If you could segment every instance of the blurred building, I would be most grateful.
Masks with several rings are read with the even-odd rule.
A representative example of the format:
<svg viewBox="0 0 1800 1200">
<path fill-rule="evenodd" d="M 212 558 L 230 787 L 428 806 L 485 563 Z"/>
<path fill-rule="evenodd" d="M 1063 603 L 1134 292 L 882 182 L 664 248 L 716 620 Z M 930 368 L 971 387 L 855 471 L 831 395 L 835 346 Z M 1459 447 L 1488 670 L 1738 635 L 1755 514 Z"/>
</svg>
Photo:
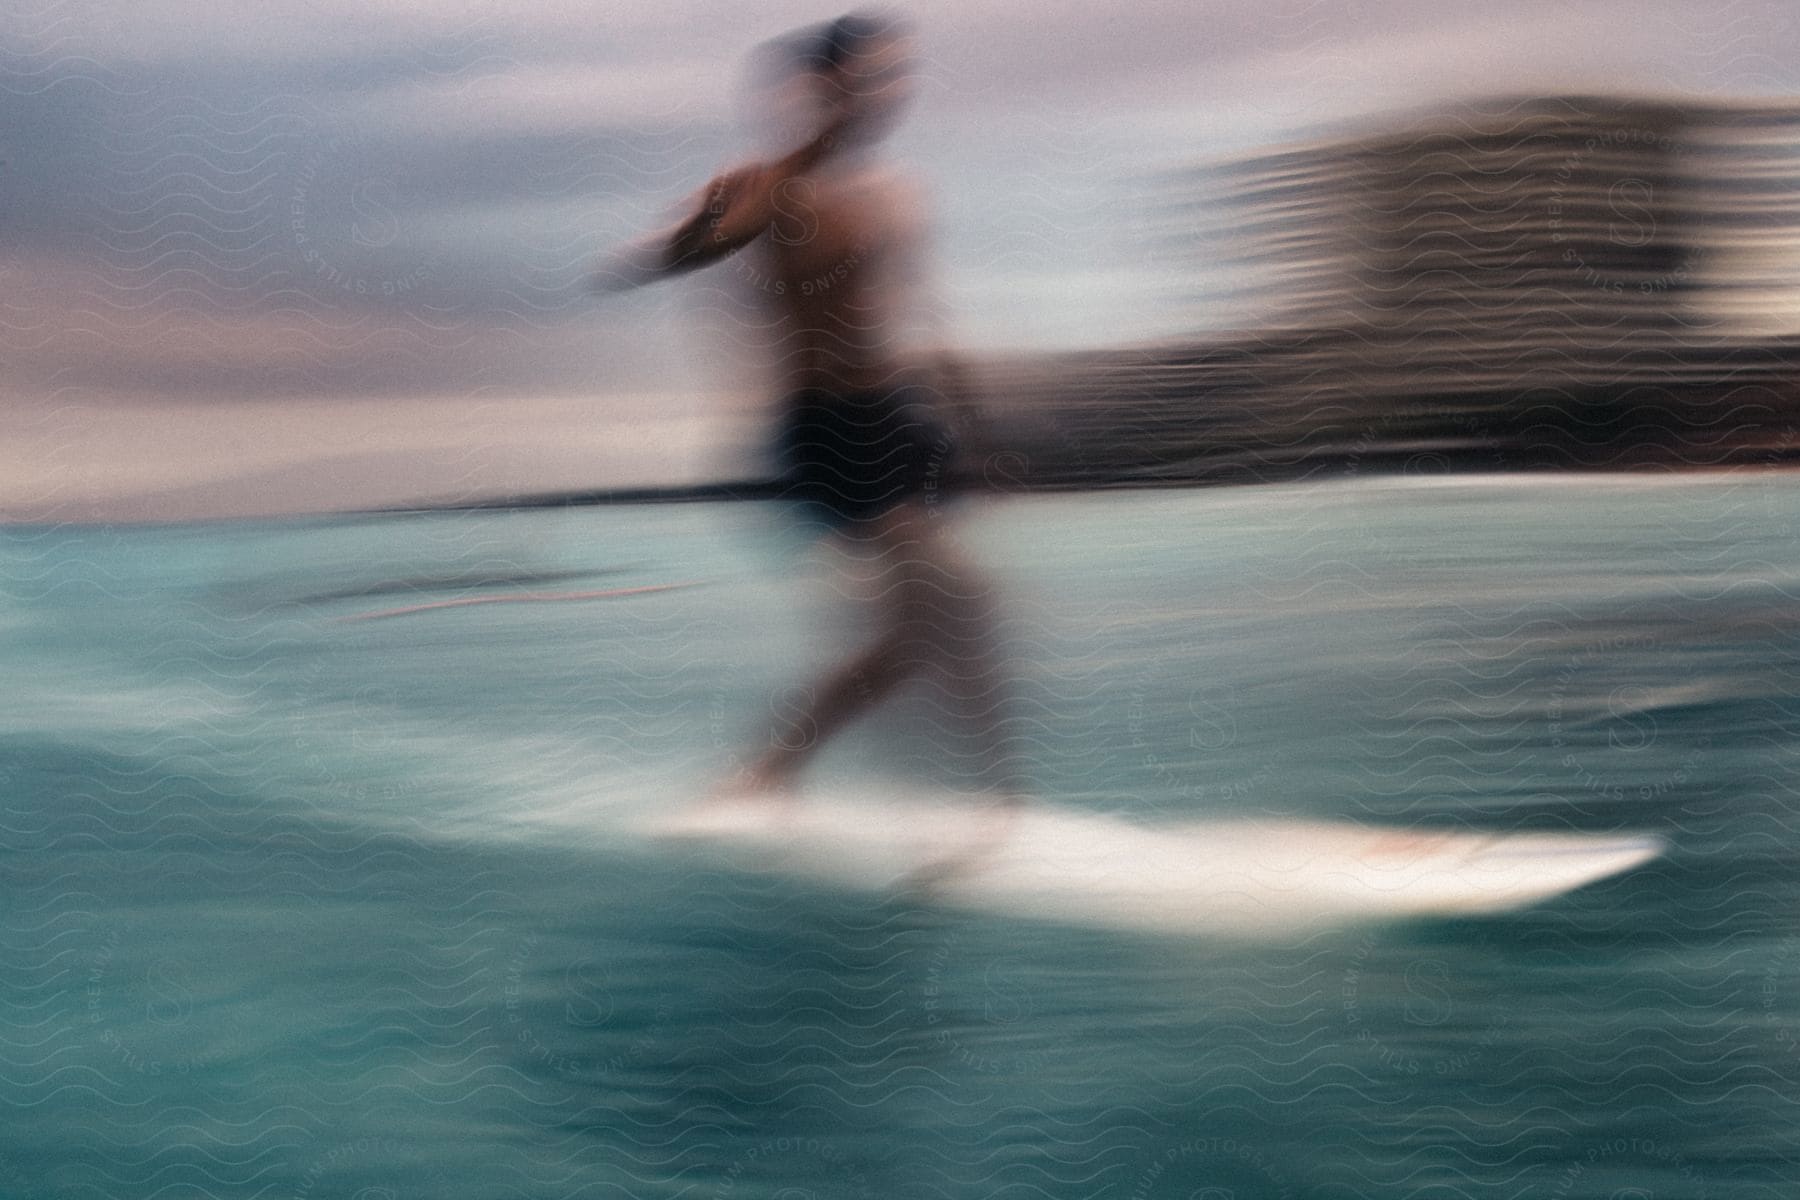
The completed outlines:
<svg viewBox="0 0 1800 1200">
<path fill-rule="evenodd" d="M 1800 364 L 1800 105 L 1754 107 L 1574 97 L 1484 103 L 1377 130 L 1169 172 L 1158 179 L 1148 205 L 1150 245 L 1186 278 L 1225 281 L 1235 326 L 1137 350 L 987 364 L 984 407 L 997 442 L 1016 449 L 1005 471 L 1029 483 L 1256 478 L 1431 462 L 1442 466 L 1705 464 L 1784 455 L 1794 436 L 1796 366 Z"/>
</svg>

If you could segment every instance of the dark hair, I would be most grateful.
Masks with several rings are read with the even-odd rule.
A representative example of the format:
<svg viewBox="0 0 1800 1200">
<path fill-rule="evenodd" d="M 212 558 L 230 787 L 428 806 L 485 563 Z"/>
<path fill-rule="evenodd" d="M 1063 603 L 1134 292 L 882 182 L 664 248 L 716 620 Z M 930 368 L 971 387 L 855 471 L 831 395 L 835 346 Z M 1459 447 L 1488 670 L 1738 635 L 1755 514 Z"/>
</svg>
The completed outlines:
<svg viewBox="0 0 1800 1200">
<path fill-rule="evenodd" d="M 862 10 L 846 14 L 827 24 L 805 32 L 800 37 L 796 52 L 796 66 L 804 73 L 817 73 L 841 68 L 861 51 L 866 42 L 903 32 L 905 24 L 901 18 L 868 10 Z"/>
</svg>

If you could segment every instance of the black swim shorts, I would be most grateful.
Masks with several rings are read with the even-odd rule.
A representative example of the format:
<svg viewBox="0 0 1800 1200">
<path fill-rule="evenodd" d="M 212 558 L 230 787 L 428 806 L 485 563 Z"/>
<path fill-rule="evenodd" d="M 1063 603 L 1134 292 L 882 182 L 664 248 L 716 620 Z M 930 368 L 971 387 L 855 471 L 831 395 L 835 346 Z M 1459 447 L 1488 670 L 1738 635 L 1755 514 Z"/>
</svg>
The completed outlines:
<svg viewBox="0 0 1800 1200">
<path fill-rule="evenodd" d="M 782 497 L 797 502 L 802 520 L 830 529 L 844 529 L 879 516 L 908 498 L 940 491 L 956 444 L 950 430 L 935 411 L 931 390 L 911 383 L 881 389 L 847 392 L 805 389 L 789 397 L 781 423 L 777 448 L 783 474 Z"/>
</svg>

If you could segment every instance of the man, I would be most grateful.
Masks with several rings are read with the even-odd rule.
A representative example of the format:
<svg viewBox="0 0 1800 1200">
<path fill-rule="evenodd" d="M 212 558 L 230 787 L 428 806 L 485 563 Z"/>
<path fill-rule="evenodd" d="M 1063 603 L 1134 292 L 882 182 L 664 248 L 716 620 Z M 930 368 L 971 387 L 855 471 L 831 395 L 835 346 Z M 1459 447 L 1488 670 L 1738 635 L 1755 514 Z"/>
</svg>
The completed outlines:
<svg viewBox="0 0 1800 1200">
<path fill-rule="evenodd" d="M 789 794 L 802 767 L 832 735 L 915 675 L 933 673 L 942 684 L 954 724 L 974 742 L 975 774 L 1009 807 L 1020 794 L 1003 734 L 1005 687 L 992 638 L 991 602 L 985 581 L 945 538 L 934 502 L 941 498 L 954 440 L 934 412 L 920 374 L 902 347 L 904 279 L 920 251 L 917 206 L 903 181 L 873 164 L 869 150 L 890 128 L 911 92 L 910 37 L 902 21 L 879 14 L 853 13 L 783 43 L 783 82 L 811 111 L 811 136 L 784 156 L 727 170 L 709 183 L 684 222 L 616 259 L 597 281 L 602 288 L 629 286 L 707 265 L 738 252 L 755 257 L 751 274 L 772 321 L 772 349 L 783 390 L 778 446 L 785 492 L 809 521 L 878 564 L 879 632 L 866 648 L 815 686 L 789 724 L 779 727 L 726 791 Z"/>
</svg>

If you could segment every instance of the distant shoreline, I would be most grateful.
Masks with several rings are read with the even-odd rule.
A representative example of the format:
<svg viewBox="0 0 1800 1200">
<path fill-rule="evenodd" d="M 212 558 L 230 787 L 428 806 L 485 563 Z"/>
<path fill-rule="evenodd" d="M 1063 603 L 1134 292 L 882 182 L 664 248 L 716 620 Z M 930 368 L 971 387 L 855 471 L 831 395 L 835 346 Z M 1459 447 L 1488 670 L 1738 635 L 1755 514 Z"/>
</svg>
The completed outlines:
<svg viewBox="0 0 1800 1200">
<path fill-rule="evenodd" d="M 984 495 L 996 496 L 1137 490 L 1236 487 L 1291 483 L 1431 477 L 1530 475 L 1609 476 L 1736 474 L 1765 471 L 1788 471 L 1800 466 L 1800 449 L 1779 452 L 1764 459 L 1744 459 L 1734 462 L 1684 464 L 1643 460 L 1614 466 L 1563 466 L 1550 463 L 1524 463 L 1502 467 L 1488 462 L 1448 463 L 1445 469 L 1428 472 L 1409 471 L 1398 454 L 1392 467 L 1370 465 L 1367 455 L 1337 463 L 1308 462 L 1309 470 L 1271 469 L 1260 478 L 1247 466 L 1188 477 L 1119 477 L 1095 480 L 1011 481 L 1001 488 L 963 480 L 948 493 L 955 496 Z M 741 481 L 659 487 L 637 487 L 522 494 L 461 503 L 390 506 L 362 512 L 389 514 L 412 512 L 530 509 L 637 504 L 776 500 L 783 486 L 775 480 Z"/>
<path fill-rule="evenodd" d="M 1438 479 L 1517 476 L 1558 477 L 1670 477 L 1787 472 L 1800 466 L 1800 449 L 1757 459 L 1686 465 L 1664 461 L 1639 461 L 1611 466 L 1528 463 L 1500 466 L 1490 462 L 1450 463 L 1429 472 L 1408 470 L 1396 454 L 1392 467 L 1370 464 L 1367 455 L 1337 463 L 1308 462 L 1306 471 L 1272 467 L 1262 476 L 1246 465 L 1228 465 L 1200 477 L 1120 477 L 1101 480 L 1012 480 L 1002 487 L 962 481 L 946 493 L 957 498 L 1220 488 L 1368 480 Z M 491 496 L 483 499 L 412 503 L 350 509 L 240 514 L 184 518 L 56 519 L 0 519 L 0 530 L 79 528 L 168 528 L 371 520 L 411 514 L 529 510 L 612 506 L 778 500 L 783 486 L 775 480 L 742 480 L 697 484 L 587 489 Z"/>
</svg>

